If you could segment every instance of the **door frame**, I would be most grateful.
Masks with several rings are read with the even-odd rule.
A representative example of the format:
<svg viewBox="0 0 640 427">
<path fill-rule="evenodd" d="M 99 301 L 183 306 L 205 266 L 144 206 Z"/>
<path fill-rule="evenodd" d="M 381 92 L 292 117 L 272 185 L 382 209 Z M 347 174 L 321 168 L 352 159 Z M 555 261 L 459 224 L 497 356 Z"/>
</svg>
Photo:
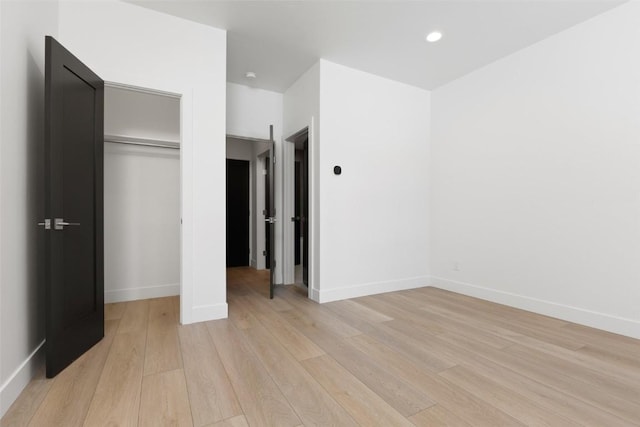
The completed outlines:
<svg viewBox="0 0 640 427">
<path fill-rule="evenodd" d="M 294 223 L 289 220 L 295 215 L 295 196 L 294 191 L 295 169 L 295 139 L 306 132 L 308 140 L 307 146 L 308 158 L 308 180 L 307 184 L 308 200 L 308 223 L 309 227 L 307 247 L 309 251 L 308 270 L 308 282 L 307 293 L 309 298 L 315 301 L 319 301 L 319 282 L 317 278 L 319 262 L 319 252 L 317 228 L 318 224 L 318 216 L 317 167 L 315 162 L 317 158 L 314 154 L 316 150 L 315 137 L 315 120 L 312 116 L 309 125 L 302 128 L 283 139 L 283 218 L 288 219 L 283 222 L 283 231 L 282 235 L 283 243 L 283 272 L 284 282 L 291 284 L 295 282 L 294 241 Z"/>
</svg>

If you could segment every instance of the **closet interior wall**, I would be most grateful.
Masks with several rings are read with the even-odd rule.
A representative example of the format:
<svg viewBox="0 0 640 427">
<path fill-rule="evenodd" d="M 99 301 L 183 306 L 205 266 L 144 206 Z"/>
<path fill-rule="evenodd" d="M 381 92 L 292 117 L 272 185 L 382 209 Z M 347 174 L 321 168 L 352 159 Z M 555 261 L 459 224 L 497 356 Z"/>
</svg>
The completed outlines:
<svg viewBox="0 0 640 427">
<path fill-rule="evenodd" d="M 176 295 L 180 294 L 180 102 L 177 97 L 118 87 L 108 86 L 105 91 L 104 215 L 105 253 L 105 302 L 113 302 Z M 153 145 L 166 145 L 174 148 L 159 147 Z M 137 144 L 123 143 L 129 141 Z"/>
</svg>

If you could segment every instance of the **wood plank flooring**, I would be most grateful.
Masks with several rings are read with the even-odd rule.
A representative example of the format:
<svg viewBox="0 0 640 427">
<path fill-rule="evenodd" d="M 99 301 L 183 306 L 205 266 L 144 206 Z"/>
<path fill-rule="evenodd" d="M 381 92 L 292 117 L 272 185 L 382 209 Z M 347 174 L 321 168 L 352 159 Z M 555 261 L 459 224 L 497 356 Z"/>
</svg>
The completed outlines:
<svg viewBox="0 0 640 427">
<path fill-rule="evenodd" d="M 421 288 L 319 305 L 307 299 L 305 291 L 295 286 L 277 287 L 275 300 L 268 300 L 268 274 L 247 268 L 228 269 L 229 319 L 184 326 L 178 324 L 178 298 L 164 298 L 106 305 L 106 338 L 51 381 L 43 378 L 43 372 L 35 377 L 1 421 L 0 426 L 199 426 L 389 426 L 640 426 L 640 341 L 433 288 Z"/>
</svg>

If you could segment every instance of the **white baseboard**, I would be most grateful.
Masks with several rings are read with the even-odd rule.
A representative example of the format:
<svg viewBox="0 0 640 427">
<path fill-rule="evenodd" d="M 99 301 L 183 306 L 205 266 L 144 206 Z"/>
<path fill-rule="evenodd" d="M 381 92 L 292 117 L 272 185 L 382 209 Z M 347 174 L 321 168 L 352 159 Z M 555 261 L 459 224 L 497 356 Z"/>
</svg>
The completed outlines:
<svg viewBox="0 0 640 427">
<path fill-rule="evenodd" d="M 635 338 L 640 339 L 640 321 L 616 316 L 572 306 L 557 303 L 502 291 L 438 277 L 431 277 L 431 286 L 470 296 L 549 316 L 575 323 Z"/>
<path fill-rule="evenodd" d="M 42 341 L 32 353 L 27 358 L 9 377 L 0 387 L 0 418 L 2 418 L 13 403 L 31 380 L 37 371 L 39 366 L 44 363 L 44 345 L 45 341 Z"/>
<path fill-rule="evenodd" d="M 170 284 L 157 286 L 134 288 L 111 290 L 105 290 L 105 303 L 111 303 L 143 299 L 156 298 L 180 295 L 180 283 L 176 284 Z"/>
<path fill-rule="evenodd" d="M 226 302 L 217 304 L 202 306 L 196 306 L 192 308 L 189 318 L 189 323 L 194 323 L 207 321 L 228 318 L 228 306 Z"/>
<path fill-rule="evenodd" d="M 309 293 L 308 296 L 310 299 L 316 302 L 320 302 L 320 293 L 318 289 L 312 288 L 311 288 Z"/>
<path fill-rule="evenodd" d="M 412 278 L 381 282 L 375 282 L 335 288 L 316 290 L 312 289 L 311 298 L 319 303 L 323 303 L 340 300 L 388 292 L 424 287 L 429 285 L 429 276 L 421 276 Z"/>
</svg>

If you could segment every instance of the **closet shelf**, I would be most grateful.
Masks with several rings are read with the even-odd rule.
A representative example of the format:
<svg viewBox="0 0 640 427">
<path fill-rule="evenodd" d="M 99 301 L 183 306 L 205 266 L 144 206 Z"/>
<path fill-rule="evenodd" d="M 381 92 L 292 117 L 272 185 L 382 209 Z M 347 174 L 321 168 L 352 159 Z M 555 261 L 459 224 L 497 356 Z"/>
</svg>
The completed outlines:
<svg viewBox="0 0 640 427">
<path fill-rule="evenodd" d="M 116 135 L 104 135 L 104 141 L 106 142 L 124 144 L 155 147 L 176 149 L 180 149 L 180 143 L 176 141 L 163 140 L 144 138 L 139 138 L 126 136 Z"/>
</svg>

